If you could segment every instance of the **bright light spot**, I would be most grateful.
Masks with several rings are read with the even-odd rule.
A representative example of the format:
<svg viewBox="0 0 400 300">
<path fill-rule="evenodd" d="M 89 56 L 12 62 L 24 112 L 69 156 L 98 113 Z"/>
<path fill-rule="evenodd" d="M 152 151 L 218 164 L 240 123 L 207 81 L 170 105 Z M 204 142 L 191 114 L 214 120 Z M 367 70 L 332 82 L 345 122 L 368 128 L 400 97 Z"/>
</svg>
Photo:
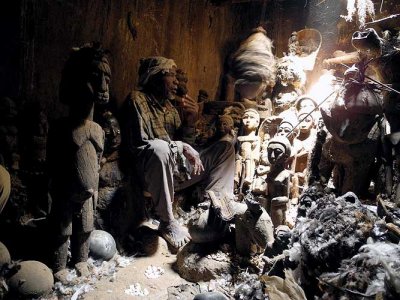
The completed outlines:
<svg viewBox="0 0 400 300">
<path fill-rule="evenodd" d="M 328 72 L 327 72 L 320 77 L 316 83 L 311 86 L 307 94 L 319 104 L 335 90 L 336 85 L 335 84 L 335 79 L 337 78 Z"/>
</svg>

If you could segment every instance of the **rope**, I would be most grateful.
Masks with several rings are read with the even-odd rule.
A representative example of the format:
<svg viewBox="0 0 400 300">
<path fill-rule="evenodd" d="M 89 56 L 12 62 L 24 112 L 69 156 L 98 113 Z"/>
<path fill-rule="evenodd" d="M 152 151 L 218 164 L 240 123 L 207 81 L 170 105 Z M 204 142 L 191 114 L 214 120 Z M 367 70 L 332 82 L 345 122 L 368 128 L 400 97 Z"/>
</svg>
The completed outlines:
<svg viewBox="0 0 400 300">
<path fill-rule="evenodd" d="M 289 137 L 296 128 L 308 117 L 318 108 L 318 110 L 320 106 L 336 92 L 336 90 L 332 92 L 320 103 L 312 110 L 303 118 L 300 120 L 299 121 L 293 128 L 286 136 L 287 137 Z"/>
</svg>

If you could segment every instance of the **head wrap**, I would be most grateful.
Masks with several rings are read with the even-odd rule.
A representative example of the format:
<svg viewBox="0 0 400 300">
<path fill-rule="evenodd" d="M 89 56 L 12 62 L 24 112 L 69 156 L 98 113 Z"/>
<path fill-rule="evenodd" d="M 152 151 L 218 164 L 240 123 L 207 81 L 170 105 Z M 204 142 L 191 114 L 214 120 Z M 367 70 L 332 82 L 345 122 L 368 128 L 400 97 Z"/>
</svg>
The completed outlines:
<svg viewBox="0 0 400 300">
<path fill-rule="evenodd" d="M 142 58 L 140 61 L 139 72 L 139 79 L 138 83 L 139 87 L 144 87 L 149 81 L 151 77 L 161 72 L 168 73 L 173 67 L 177 67 L 174 60 L 159 56 L 155 57 Z"/>
</svg>

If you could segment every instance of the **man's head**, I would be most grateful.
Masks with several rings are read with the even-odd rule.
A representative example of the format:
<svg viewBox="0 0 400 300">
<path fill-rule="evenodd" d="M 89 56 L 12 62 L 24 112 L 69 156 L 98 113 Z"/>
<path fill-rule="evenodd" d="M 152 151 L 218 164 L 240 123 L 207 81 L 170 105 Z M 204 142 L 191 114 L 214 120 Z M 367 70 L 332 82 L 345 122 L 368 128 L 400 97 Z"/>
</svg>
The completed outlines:
<svg viewBox="0 0 400 300">
<path fill-rule="evenodd" d="M 272 165 L 280 163 L 284 163 L 289 156 L 290 158 L 291 152 L 291 145 L 289 141 L 286 137 L 280 136 L 276 136 L 269 141 L 268 144 L 267 148 L 268 158 L 269 161 Z"/>
<path fill-rule="evenodd" d="M 148 57 L 140 60 L 139 75 L 139 82 L 138 84 L 141 89 L 163 99 L 173 99 L 177 91 L 178 85 L 178 81 L 176 77 L 177 71 L 177 67 L 174 61 L 170 59 L 163 57 Z"/>
<path fill-rule="evenodd" d="M 246 109 L 243 114 L 242 121 L 244 125 L 245 128 L 249 130 L 255 130 L 258 128 L 260 121 L 260 117 L 258 111 L 254 109 L 250 108 L 251 109 Z"/>
<path fill-rule="evenodd" d="M 76 107 L 83 106 L 81 107 L 89 106 L 94 103 L 101 104 L 106 104 L 109 100 L 109 87 L 111 71 L 108 59 L 108 51 L 101 48 L 100 44 L 96 43 L 91 43 L 79 48 L 74 48 L 63 70 L 60 86 L 60 101 L 68 105 Z"/>
</svg>

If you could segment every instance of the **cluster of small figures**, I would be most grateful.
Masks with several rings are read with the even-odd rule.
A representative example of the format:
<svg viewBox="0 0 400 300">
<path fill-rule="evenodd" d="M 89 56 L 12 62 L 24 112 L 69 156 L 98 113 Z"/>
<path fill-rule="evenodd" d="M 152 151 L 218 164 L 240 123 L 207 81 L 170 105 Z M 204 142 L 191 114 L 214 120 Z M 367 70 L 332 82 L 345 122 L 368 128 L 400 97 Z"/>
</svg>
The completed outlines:
<svg viewBox="0 0 400 300">
<path fill-rule="evenodd" d="M 261 119 L 258 111 L 254 108 L 242 108 L 242 113 L 235 121 L 229 113 L 233 107 L 226 108 L 227 113 L 219 116 L 216 130 L 220 139 L 229 140 L 235 143 L 238 150 L 236 155 L 235 170 L 235 193 L 239 201 L 243 200 L 244 195 L 251 192 L 258 202 L 262 204 L 271 216 L 274 226 L 285 225 L 286 221 L 285 215 L 286 209 L 290 204 L 289 199 L 296 201 L 307 182 L 307 172 L 308 158 L 315 144 L 318 122 L 314 122 L 319 119 L 319 111 L 315 111 L 317 104 L 312 98 L 303 95 L 298 97 L 294 107 L 284 111 L 278 115 Z"/>
</svg>

